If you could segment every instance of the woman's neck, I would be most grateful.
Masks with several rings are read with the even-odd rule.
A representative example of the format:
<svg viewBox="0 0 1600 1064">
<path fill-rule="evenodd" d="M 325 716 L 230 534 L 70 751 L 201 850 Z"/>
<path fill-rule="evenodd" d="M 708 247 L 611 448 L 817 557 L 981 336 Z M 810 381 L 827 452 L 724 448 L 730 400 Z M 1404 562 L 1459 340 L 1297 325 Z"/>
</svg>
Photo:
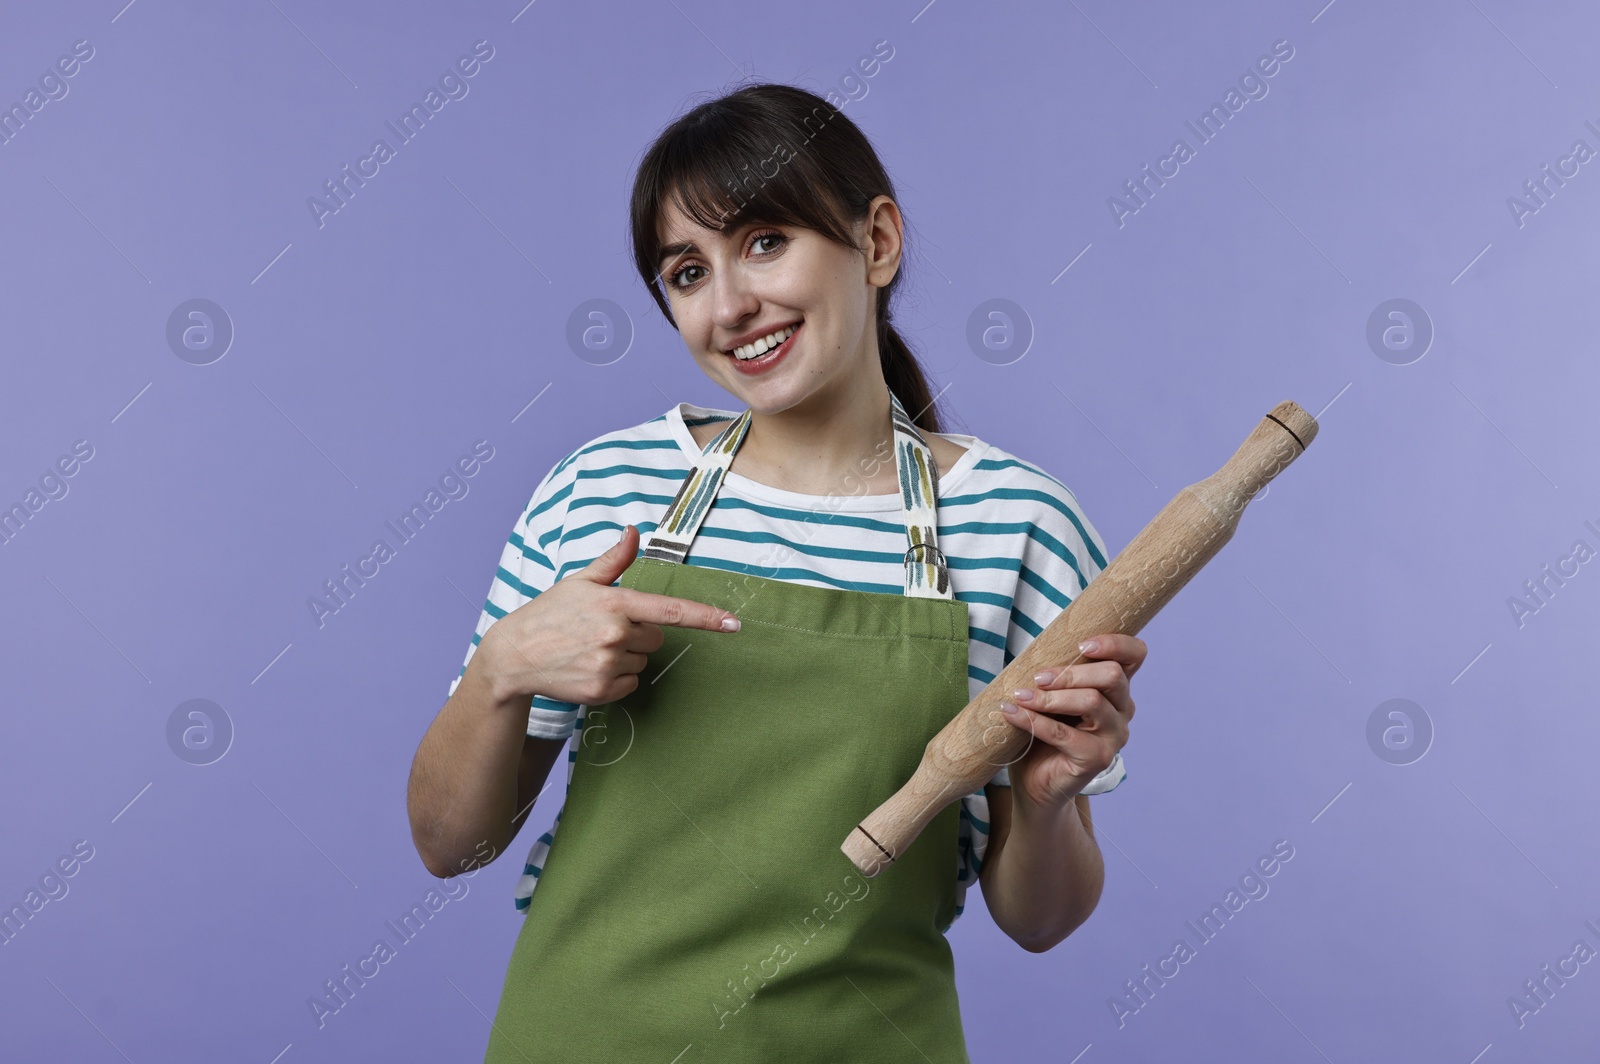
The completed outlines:
<svg viewBox="0 0 1600 1064">
<path fill-rule="evenodd" d="M 770 416 L 752 412 L 751 424 L 730 469 L 753 480 L 785 490 L 814 495 L 890 494 L 898 485 L 893 452 L 893 427 L 889 392 L 880 375 L 873 386 L 848 386 L 837 399 L 817 393 L 805 403 Z"/>
</svg>

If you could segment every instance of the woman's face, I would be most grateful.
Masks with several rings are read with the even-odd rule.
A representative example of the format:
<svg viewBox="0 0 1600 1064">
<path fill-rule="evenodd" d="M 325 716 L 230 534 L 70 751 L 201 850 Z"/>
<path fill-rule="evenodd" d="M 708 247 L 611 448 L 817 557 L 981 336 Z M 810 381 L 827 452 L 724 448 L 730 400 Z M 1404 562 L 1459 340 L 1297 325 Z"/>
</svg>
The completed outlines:
<svg viewBox="0 0 1600 1064">
<path fill-rule="evenodd" d="M 841 246 L 812 229 L 751 223 L 721 231 L 700 226 L 670 202 L 662 217 L 664 255 L 658 267 L 681 337 L 704 373 L 759 414 L 770 414 L 805 406 L 824 413 L 838 398 L 881 379 L 874 322 L 874 288 L 891 280 L 899 257 L 899 217 L 892 201 L 880 196 L 855 230 L 871 257 Z M 798 327 L 791 338 L 749 361 L 737 359 L 732 351 L 792 326 Z M 873 232 L 873 247 L 868 250 L 866 233 Z M 892 254 L 882 254 L 892 242 Z"/>
</svg>

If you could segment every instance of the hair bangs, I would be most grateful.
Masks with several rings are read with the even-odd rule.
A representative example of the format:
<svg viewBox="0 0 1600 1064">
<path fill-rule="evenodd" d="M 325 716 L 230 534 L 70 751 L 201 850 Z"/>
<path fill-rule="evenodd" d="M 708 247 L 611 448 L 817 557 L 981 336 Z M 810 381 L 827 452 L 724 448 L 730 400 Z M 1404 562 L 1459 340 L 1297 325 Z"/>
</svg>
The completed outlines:
<svg viewBox="0 0 1600 1064">
<path fill-rule="evenodd" d="M 663 133 L 639 171 L 635 189 L 634 248 L 642 273 L 659 279 L 661 251 L 667 240 L 661 231 L 665 204 L 674 204 L 687 219 L 704 228 L 727 231 L 753 223 L 810 228 L 846 246 L 851 246 L 851 231 L 845 220 L 846 207 L 831 194 L 830 183 L 812 141 L 828 126 L 828 117 L 807 116 L 804 125 L 796 125 L 781 115 L 751 109 L 690 114 Z M 665 299 L 651 286 L 665 312 Z"/>
</svg>

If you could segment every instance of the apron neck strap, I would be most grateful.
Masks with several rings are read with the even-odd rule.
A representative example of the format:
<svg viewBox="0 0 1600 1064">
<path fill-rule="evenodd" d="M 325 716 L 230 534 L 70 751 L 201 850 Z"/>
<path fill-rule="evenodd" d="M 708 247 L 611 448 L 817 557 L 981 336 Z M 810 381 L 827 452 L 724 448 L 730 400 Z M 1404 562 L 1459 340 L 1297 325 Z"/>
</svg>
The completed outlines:
<svg viewBox="0 0 1600 1064">
<path fill-rule="evenodd" d="M 953 599 L 946 558 L 937 545 L 937 466 L 921 432 L 915 426 L 896 395 L 890 392 L 895 458 L 908 546 L 903 555 L 905 596 Z M 683 564 L 693 540 L 718 493 L 735 454 L 748 432 L 752 412 L 747 409 L 706 445 L 694 467 L 685 476 L 658 527 L 643 539 L 641 556 Z"/>
</svg>

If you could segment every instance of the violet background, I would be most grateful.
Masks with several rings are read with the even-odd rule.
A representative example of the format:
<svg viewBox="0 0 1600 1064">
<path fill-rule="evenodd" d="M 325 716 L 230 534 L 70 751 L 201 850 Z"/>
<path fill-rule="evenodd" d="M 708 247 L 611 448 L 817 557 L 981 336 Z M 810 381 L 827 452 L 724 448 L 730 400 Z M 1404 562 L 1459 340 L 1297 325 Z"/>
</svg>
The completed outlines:
<svg viewBox="0 0 1600 1064">
<path fill-rule="evenodd" d="M 1520 1028 L 1506 1001 L 1583 939 L 1600 948 L 1600 792 L 1592 677 L 1600 580 L 1584 565 L 1519 627 L 1507 601 L 1600 526 L 1594 446 L 1600 162 L 1590 161 L 1520 227 L 1506 201 L 1600 123 L 1599 8 L 1576 3 L 967 3 L 498 3 L 110 2 L 9 6 L 0 17 L 0 102 L 12 102 L 80 38 L 95 55 L 0 152 L 4 342 L 0 416 L 0 502 L 9 507 L 79 438 L 95 455 L 0 553 L 6 711 L 0 721 L 1 907 L 10 908 L 81 838 L 95 855 L 0 953 L 4 1060 L 480 1060 L 520 919 L 511 898 L 524 851 L 560 805 L 552 786 L 513 845 L 320 1030 L 306 1003 L 436 885 L 412 849 L 403 796 L 412 753 L 457 672 L 505 536 L 539 478 L 578 443 L 688 401 L 729 408 L 652 305 L 626 258 L 626 198 L 636 159 L 662 124 L 746 75 L 829 91 L 882 39 L 895 53 L 844 108 L 871 136 L 897 182 L 912 246 L 897 320 L 941 389 L 951 424 L 1041 464 L 1071 486 L 1116 552 L 1182 487 L 1216 470 L 1266 411 L 1287 397 L 1321 417 L 1318 440 L 1246 513 L 1236 538 L 1149 627 L 1123 786 L 1094 803 L 1108 874 L 1091 921 L 1048 954 L 1027 954 L 994 927 L 976 890 L 951 933 L 972 1060 L 1553 1061 L 1594 1045 L 1600 977 L 1589 964 Z M 496 50 L 469 86 L 320 230 L 305 203 L 480 38 Z M 320 630 L 306 603 L 481 438 L 496 457 Z M 1295 49 L 1268 86 L 1121 228 L 1106 204 L 1281 39 Z M 1281 838 L 1295 855 L 1225 929 L 1120 1028 L 1108 1004 Z M 226 357 L 202 367 L 178 359 L 164 337 L 173 308 L 196 296 L 220 303 L 237 331 Z M 168 718 L 193 697 L 217 702 L 235 729 L 226 757 L 200 768 L 168 748 Z M 568 315 L 596 297 L 624 307 L 635 334 L 625 358 L 597 366 L 567 346 Z M 1420 303 L 1436 332 L 1423 357 L 1395 366 L 1367 345 L 1368 316 L 1396 296 Z M 968 316 L 991 297 L 1021 305 L 1035 333 L 1026 356 L 1001 366 L 968 348 Z M 1368 746 L 1368 717 L 1394 697 L 1418 704 L 1435 733 L 1421 760 L 1393 766 Z"/>
</svg>

